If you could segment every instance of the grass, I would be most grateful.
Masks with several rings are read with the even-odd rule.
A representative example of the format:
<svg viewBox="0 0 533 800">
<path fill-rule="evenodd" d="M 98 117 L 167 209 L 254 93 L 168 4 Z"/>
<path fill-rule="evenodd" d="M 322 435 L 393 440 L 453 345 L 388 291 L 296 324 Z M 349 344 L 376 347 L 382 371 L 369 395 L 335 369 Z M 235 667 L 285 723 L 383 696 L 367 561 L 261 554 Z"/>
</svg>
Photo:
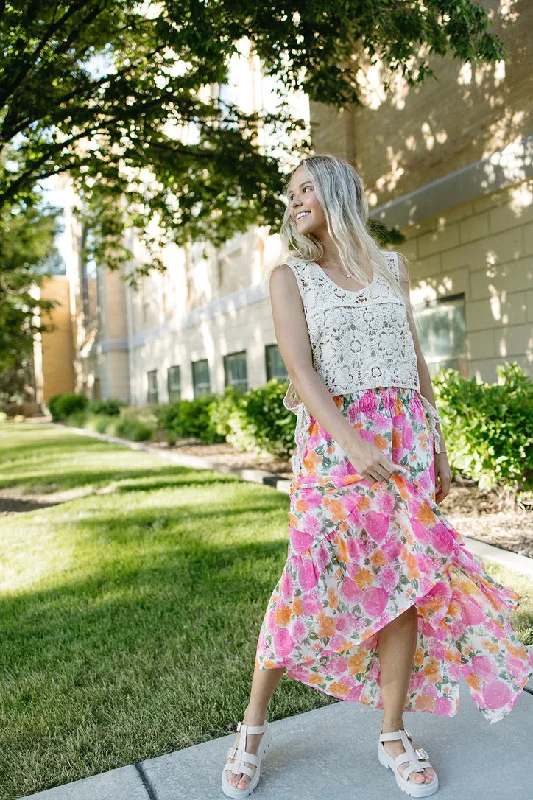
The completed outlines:
<svg viewBox="0 0 533 800">
<path fill-rule="evenodd" d="M 224 735 L 240 717 L 248 699 L 257 637 L 268 599 L 280 575 L 287 555 L 287 497 L 270 489 L 248 484 L 228 475 L 169 466 L 156 457 L 85 438 L 49 425 L 0 425 L 0 488 L 40 493 L 92 486 L 113 488 L 109 494 L 93 494 L 64 504 L 2 519 L 0 530 L 2 647 L 0 653 L 0 799 L 8 800 Z M 278 719 L 337 701 L 288 678 L 283 678 L 269 708 L 270 720 Z M 525 642 L 533 642 L 533 590 L 527 580 L 487 565 L 493 576 L 522 593 L 522 604 L 513 621 Z"/>
<path fill-rule="evenodd" d="M 0 798 L 7 800 L 227 734 L 229 725 L 238 721 L 247 702 L 258 633 L 268 598 L 281 573 L 287 552 L 287 496 L 243 482 L 233 476 L 169 466 L 156 457 L 84 438 L 51 426 L 26 425 L 0 427 L 0 486 L 30 492 L 56 491 L 90 484 L 96 488 L 113 483 L 112 494 L 95 494 L 60 505 L 2 519 L 0 532 L 2 646 L 0 660 Z M 333 699 L 285 677 L 270 707 L 271 720 L 332 703 Z"/>
</svg>

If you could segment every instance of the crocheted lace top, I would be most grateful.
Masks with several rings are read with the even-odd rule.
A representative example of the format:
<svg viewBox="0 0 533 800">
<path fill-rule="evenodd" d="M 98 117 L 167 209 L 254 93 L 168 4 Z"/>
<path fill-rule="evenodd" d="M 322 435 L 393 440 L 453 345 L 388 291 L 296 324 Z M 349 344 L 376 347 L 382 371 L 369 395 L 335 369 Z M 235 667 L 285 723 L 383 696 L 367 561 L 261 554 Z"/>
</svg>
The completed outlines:
<svg viewBox="0 0 533 800">
<path fill-rule="evenodd" d="M 313 366 L 332 395 L 342 395 L 369 388 L 396 386 L 420 390 L 416 353 L 403 298 L 394 293 L 383 276 L 376 271 L 370 284 L 358 291 L 349 291 L 337 285 L 317 263 L 291 258 L 285 261 L 295 276 L 303 303 L 312 353 Z M 283 402 L 286 408 L 292 410 L 298 417 L 296 440 L 309 416 L 291 381 Z M 435 424 L 441 421 L 437 411 L 421 393 L 420 398 L 425 408 L 433 437 L 436 451 L 440 453 L 440 438 Z M 384 256 L 399 285 L 400 284 L 398 254 L 386 251 Z M 301 464 L 297 456 L 294 466 Z"/>
</svg>

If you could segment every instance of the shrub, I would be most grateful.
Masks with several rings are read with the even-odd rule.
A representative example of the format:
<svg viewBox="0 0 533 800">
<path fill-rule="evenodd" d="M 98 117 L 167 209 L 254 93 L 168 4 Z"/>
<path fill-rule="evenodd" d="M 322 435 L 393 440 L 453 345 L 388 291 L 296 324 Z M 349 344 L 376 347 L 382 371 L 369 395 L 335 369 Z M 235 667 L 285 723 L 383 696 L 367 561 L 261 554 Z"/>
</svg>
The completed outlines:
<svg viewBox="0 0 533 800">
<path fill-rule="evenodd" d="M 150 440 L 154 432 L 154 427 L 146 422 L 138 419 L 134 414 L 126 414 L 120 418 L 115 427 L 115 436 L 122 437 L 137 442 Z"/>
<path fill-rule="evenodd" d="M 224 436 L 217 431 L 211 419 L 211 408 L 216 399 L 215 395 L 205 395 L 192 400 L 178 400 L 169 405 L 159 407 L 157 411 L 157 421 L 158 427 L 166 432 L 167 441 L 178 438 L 193 437 L 206 444 L 224 442 Z"/>
<path fill-rule="evenodd" d="M 226 386 L 223 394 L 215 397 L 212 402 L 210 409 L 210 415 L 211 423 L 218 434 L 224 437 L 224 440 L 229 441 L 228 438 L 238 426 L 236 421 L 242 413 L 243 400 L 244 395 L 231 386 Z"/>
<path fill-rule="evenodd" d="M 48 402 L 48 408 L 54 422 L 60 420 L 59 409 L 59 403 L 60 399 L 65 395 L 59 394 L 52 397 Z"/>
<path fill-rule="evenodd" d="M 65 420 L 72 414 L 76 412 L 82 412 L 86 411 L 88 404 L 88 400 L 84 395 L 72 393 L 66 393 L 53 396 L 48 403 L 48 407 L 54 421 L 60 421 Z"/>
<path fill-rule="evenodd" d="M 478 481 L 481 488 L 490 488 L 500 482 L 513 489 L 521 489 L 533 477 L 533 383 L 514 361 L 497 368 L 499 383 L 493 384 L 477 383 L 475 378 L 468 380 L 461 378 L 455 370 L 450 369 L 442 370 L 432 381 L 436 400 L 443 423 L 443 432 L 447 445 L 451 466 Z"/>
<path fill-rule="evenodd" d="M 86 418 L 85 427 L 98 433 L 103 434 L 115 435 L 115 429 L 118 419 L 116 416 L 112 415 L 112 416 L 100 414 L 96 414 L 90 413 Z"/>
<path fill-rule="evenodd" d="M 88 416 L 86 412 L 82 410 L 74 412 L 61 420 L 65 424 L 71 427 L 83 428 L 87 427 L 87 422 Z"/>
<path fill-rule="evenodd" d="M 212 417 L 219 433 L 224 434 L 227 441 L 240 450 L 249 450 L 261 454 L 273 455 L 278 458 L 288 458 L 294 447 L 293 439 L 295 423 L 295 415 L 283 406 L 283 400 L 288 384 L 274 377 L 266 385 L 249 390 L 246 394 L 240 394 L 234 391 L 226 391 L 224 396 L 215 402 L 212 412 Z"/>
<path fill-rule="evenodd" d="M 90 412 L 96 415 L 108 416 L 119 416 L 121 407 L 125 407 L 125 404 L 118 400 L 114 399 L 108 399 L 106 400 L 96 400 L 90 401 L 88 407 Z"/>
</svg>

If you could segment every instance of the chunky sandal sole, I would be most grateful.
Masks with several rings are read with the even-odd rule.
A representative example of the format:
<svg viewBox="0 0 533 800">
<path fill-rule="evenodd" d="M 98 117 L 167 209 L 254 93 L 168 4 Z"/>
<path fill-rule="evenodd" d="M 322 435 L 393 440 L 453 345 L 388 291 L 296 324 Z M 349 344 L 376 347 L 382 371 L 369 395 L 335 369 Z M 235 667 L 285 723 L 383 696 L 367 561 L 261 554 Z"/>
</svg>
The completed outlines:
<svg viewBox="0 0 533 800">
<path fill-rule="evenodd" d="M 395 759 L 387 753 L 381 741 L 378 741 L 378 759 L 381 764 L 388 769 L 391 769 L 395 777 L 398 787 L 405 793 L 412 797 L 419 798 L 427 797 L 437 792 L 439 787 L 438 777 L 432 766 L 428 764 L 425 768 L 429 768 L 433 769 L 434 778 L 430 783 L 418 785 L 415 784 L 408 779 L 403 778 L 398 769 L 398 765 L 395 763 Z M 419 748 L 419 752 L 425 754 L 424 750 Z M 402 763 L 408 765 L 408 760 Z M 413 751 L 418 754 L 417 749 Z M 397 736 L 395 740 L 400 740 Z"/>
<path fill-rule="evenodd" d="M 265 721 L 267 727 L 263 733 L 256 758 L 258 759 L 257 764 L 253 764 L 252 757 L 254 754 L 244 752 L 244 762 L 252 763 L 255 768 L 254 773 L 246 788 L 240 789 L 229 783 L 227 775 L 228 766 L 227 761 L 225 766 L 222 771 L 222 790 L 225 795 L 233 800 L 238 800 L 251 794 L 256 788 L 260 778 L 262 758 L 270 746 L 270 728 L 268 722 Z M 254 727 L 263 727 L 261 726 L 248 726 L 247 733 L 254 733 Z M 241 733 L 240 742 L 243 734 L 239 727 Z M 228 757 L 233 759 L 233 756 Z M 231 748 L 232 750 L 237 748 Z"/>
</svg>

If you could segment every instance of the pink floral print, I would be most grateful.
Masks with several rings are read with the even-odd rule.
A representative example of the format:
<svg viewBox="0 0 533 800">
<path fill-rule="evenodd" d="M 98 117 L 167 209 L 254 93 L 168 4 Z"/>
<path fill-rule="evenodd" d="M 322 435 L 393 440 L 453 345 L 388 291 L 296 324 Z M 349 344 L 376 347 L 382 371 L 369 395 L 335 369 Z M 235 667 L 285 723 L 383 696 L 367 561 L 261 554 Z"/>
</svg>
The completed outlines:
<svg viewBox="0 0 533 800">
<path fill-rule="evenodd" d="M 458 680 L 464 675 L 474 701 L 490 723 L 500 720 L 512 709 L 533 670 L 533 656 L 521 642 L 508 620 L 521 599 L 517 593 L 492 580 L 481 561 L 466 549 L 463 538 L 444 517 L 435 501 L 435 479 L 431 430 L 417 389 L 393 387 L 363 390 L 333 398 L 338 408 L 363 438 L 374 443 L 402 468 L 387 481 L 371 483 L 360 476 L 340 447 L 312 416 L 306 432 L 302 472 L 294 475 L 290 490 L 288 555 L 282 574 L 270 597 L 259 634 L 255 663 L 261 669 L 284 667 L 288 676 L 335 697 L 382 708 L 377 642 L 379 630 L 413 605 L 418 612 L 418 641 L 404 711 L 425 711 L 451 717 L 458 711 Z"/>
</svg>

